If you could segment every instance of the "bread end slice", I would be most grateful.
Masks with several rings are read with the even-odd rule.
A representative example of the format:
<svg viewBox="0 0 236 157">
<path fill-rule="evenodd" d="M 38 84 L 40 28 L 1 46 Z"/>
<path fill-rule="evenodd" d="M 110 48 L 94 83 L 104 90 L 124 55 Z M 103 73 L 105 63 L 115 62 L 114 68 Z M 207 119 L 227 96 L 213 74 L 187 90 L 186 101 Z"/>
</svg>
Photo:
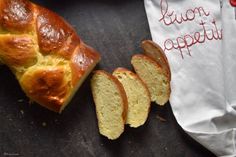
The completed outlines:
<svg viewBox="0 0 236 157">
<path fill-rule="evenodd" d="M 135 70 L 135 71 L 138 75 L 143 81 L 147 86 L 151 95 L 151 99 L 154 103 L 155 102 L 160 105 L 164 105 L 169 99 L 171 90 L 170 89 L 170 80 L 169 80 L 167 75 L 163 69 L 156 61 L 149 57 L 141 54 L 137 54 L 133 56 L 132 55 L 131 63 L 133 66 Z"/>
<path fill-rule="evenodd" d="M 100 70 L 94 72 L 94 74 L 91 80 L 91 87 L 94 100 L 96 108 L 96 112 L 98 121 L 99 133 L 105 136 L 109 139 L 114 140 L 116 139 L 123 133 L 124 129 L 124 125 L 126 120 L 127 108 L 127 98 L 124 89 L 122 85 L 115 77 L 108 73 L 104 71 Z"/>
<path fill-rule="evenodd" d="M 134 73 L 124 68 L 117 68 L 113 73 L 113 74 L 122 84 L 125 90 L 128 100 L 128 106 L 127 119 L 126 124 L 128 124 L 132 127 L 136 128 L 142 125 L 146 122 L 148 115 L 150 107 L 151 100 L 149 92 L 147 87 L 139 77 Z"/>
<path fill-rule="evenodd" d="M 146 40 L 141 43 L 141 47 L 142 47 L 144 51 L 143 53 L 149 57 L 155 60 L 163 69 L 167 75 L 169 80 L 171 80 L 171 73 L 170 68 L 167 57 L 166 56 L 162 48 L 156 43 L 150 40 Z"/>
</svg>

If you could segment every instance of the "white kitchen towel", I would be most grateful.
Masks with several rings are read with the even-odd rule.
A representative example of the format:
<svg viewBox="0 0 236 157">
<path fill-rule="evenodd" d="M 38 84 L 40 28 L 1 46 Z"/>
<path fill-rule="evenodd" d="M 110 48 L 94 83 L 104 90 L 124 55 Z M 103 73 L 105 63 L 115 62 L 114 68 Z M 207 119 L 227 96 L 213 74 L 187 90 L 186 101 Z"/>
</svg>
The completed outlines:
<svg viewBox="0 0 236 157">
<path fill-rule="evenodd" d="M 148 19 L 153 41 L 157 42 L 164 50 L 170 64 L 172 75 L 171 85 L 172 91 L 170 99 L 170 103 L 174 114 L 180 126 L 193 138 L 218 156 L 227 157 L 236 157 L 236 13 L 236 9 L 230 4 L 230 0 L 145 0 L 145 7 Z M 235 3 L 235 0 L 231 0 L 232 4 Z"/>
</svg>

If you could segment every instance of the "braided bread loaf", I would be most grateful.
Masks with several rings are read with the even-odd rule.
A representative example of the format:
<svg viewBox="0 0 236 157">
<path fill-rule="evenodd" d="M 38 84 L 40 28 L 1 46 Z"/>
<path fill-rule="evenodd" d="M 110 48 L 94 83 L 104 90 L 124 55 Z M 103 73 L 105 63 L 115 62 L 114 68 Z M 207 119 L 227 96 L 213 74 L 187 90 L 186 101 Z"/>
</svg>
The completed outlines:
<svg viewBox="0 0 236 157">
<path fill-rule="evenodd" d="M 100 55 L 93 49 L 82 42 L 73 28 L 60 17 L 53 12 L 32 3 L 27 0 L 0 0 L 0 63 L 5 64 L 13 71 L 23 90 L 30 99 L 51 110 L 57 112 L 61 112 L 71 99 L 79 87 L 90 72 L 100 60 Z"/>
</svg>

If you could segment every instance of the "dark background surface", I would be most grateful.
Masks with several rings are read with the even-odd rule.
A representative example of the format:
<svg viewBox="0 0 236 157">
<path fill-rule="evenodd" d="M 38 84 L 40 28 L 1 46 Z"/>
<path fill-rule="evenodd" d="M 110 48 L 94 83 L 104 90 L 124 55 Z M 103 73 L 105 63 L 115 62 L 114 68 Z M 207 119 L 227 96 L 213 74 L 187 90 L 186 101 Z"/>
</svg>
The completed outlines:
<svg viewBox="0 0 236 157">
<path fill-rule="evenodd" d="M 125 131 L 119 139 L 115 141 L 110 141 L 99 135 L 97 125 L 94 106 L 89 85 L 90 76 L 77 93 L 72 101 L 61 115 L 49 111 L 35 104 L 29 105 L 28 101 L 11 72 L 4 66 L 0 66 L 0 80 L 1 84 L 0 93 L 0 157 L 7 156 L 44 157 L 79 157 L 83 156 L 88 157 L 93 156 L 104 157 L 108 156 L 127 157 L 131 156 L 138 157 L 149 157 L 153 156 L 160 157 L 215 157 L 211 153 L 187 136 L 177 123 L 174 117 L 169 104 L 164 107 L 160 107 L 153 105 L 147 121 L 145 125 L 137 129 L 133 129 L 126 127 Z M 99 51 L 102 56 L 102 60 L 97 68 L 106 70 L 110 72 L 119 66 L 131 69 L 130 60 L 132 55 L 141 51 L 139 45 L 142 40 L 151 38 L 144 8 L 143 0 L 86 0 L 82 1 L 76 0 L 35 0 L 35 2 L 53 10 L 65 18 L 74 27 L 85 42 Z M 158 115 L 166 119 L 166 122 L 162 122 L 158 117 Z"/>
</svg>

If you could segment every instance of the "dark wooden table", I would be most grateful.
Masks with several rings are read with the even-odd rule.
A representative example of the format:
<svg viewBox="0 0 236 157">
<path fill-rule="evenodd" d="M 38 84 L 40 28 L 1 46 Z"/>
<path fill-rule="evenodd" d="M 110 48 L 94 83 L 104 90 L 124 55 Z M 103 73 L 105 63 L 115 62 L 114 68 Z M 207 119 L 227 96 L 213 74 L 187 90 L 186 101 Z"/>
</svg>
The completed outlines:
<svg viewBox="0 0 236 157">
<path fill-rule="evenodd" d="M 153 156 L 160 157 L 215 157 L 212 154 L 188 136 L 184 132 L 177 123 L 174 117 L 169 104 L 164 107 L 160 107 L 153 105 L 147 121 L 145 125 L 137 129 L 133 129 L 126 127 L 125 131 L 119 139 L 115 141 L 110 141 L 99 135 L 95 113 L 95 109 L 92 98 L 89 84 L 90 76 L 77 93 L 70 104 L 61 115 L 54 113 L 34 104 L 29 106 L 28 101 L 11 72 L 4 66 L 0 66 L 0 80 L 1 84 L 0 93 L 0 156 L 51 157 L 87 157 L 91 156 L 102 157 L 110 156 L 125 157 L 149 157 Z M 139 45 L 142 40 L 151 38 L 143 3 L 143 0 L 86 0 L 82 1 L 76 0 L 34 0 L 38 3 L 57 12 L 72 24 L 84 41 L 98 50 L 102 56 L 102 60 L 97 68 L 106 70 L 110 72 L 119 66 L 131 69 L 130 60 L 132 55 L 141 51 Z M 158 115 L 166 119 L 166 122 L 162 122 L 158 117 Z"/>
</svg>

